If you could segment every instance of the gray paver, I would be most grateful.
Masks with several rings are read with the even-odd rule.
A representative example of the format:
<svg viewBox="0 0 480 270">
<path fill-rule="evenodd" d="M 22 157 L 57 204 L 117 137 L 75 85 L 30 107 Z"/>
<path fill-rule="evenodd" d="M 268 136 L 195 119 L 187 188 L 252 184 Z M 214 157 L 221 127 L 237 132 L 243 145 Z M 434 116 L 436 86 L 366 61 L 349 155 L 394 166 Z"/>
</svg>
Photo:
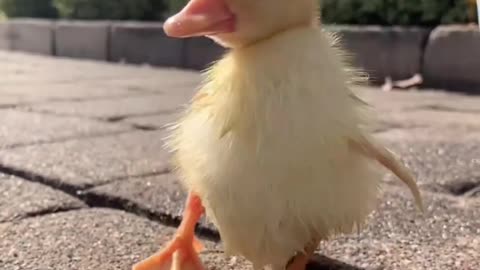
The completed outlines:
<svg viewBox="0 0 480 270">
<path fill-rule="evenodd" d="M 143 178 L 135 178 L 122 181 L 113 182 L 113 183 L 91 189 L 87 193 L 98 195 L 109 198 L 116 198 L 130 201 L 159 216 L 165 214 L 175 218 L 180 218 L 183 210 L 185 201 L 187 196 L 185 191 L 174 174 L 165 174 L 165 175 Z M 212 231 L 216 230 L 213 224 L 203 218 L 201 222 L 202 227 Z"/>
<path fill-rule="evenodd" d="M 122 65 L 104 62 L 100 62 L 85 60 L 80 61 L 66 58 L 51 58 L 39 55 L 30 55 L 18 53 L 0 51 L 0 75 L 1 73 L 0 82 L 4 85 L 10 84 L 17 85 L 22 84 L 35 85 L 39 83 L 55 83 L 100 82 L 121 81 L 123 85 L 130 81 L 139 83 L 142 82 L 146 85 L 152 85 L 155 87 L 182 85 L 193 80 L 198 80 L 198 75 L 190 71 L 185 71 L 174 69 L 155 69 L 147 66 L 141 67 L 130 65 Z"/>
<path fill-rule="evenodd" d="M 409 192 L 400 182 L 389 177 L 384 187 L 386 194 L 381 201 L 380 207 L 360 235 L 341 236 L 322 245 L 320 252 L 331 258 L 310 269 L 343 269 L 332 265 L 334 259 L 347 264 L 346 269 L 478 269 L 480 249 L 479 230 L 480 201 L 477 194 L 468 192 L 478 188 L 480 151 L 479 98 L 436 91 L 383 92 L 365 89 L 359 91 L 378 109 L 384 128 L 375 134 L 402 157 L 419 178 L 428 210 L 424 218 L 415 210 Z M 45 98 L 35 90 L 43 89 L 49 98 L 64 98 L 72 101 L 48 102 L 44 109 L 51 113 L 45 115 L 22 111 L 27 107 L 0 110 L 12 114 L 4 141 L 15 141 L 12 137 L 30 142 L 37 133 L 48 138 L 58 128 L 57 134 L 76 134 L 87 125 L 80 117 L 60 117 L 56 114 L 71 114 L 90 117 L 118 117 L 125 113 L 133 115 L 116 123 L 129 128 L 133 124 L 160 128 L 175 115 L 158 113 L 166 107 L 179 108 L 193 93 L 200 78 L 196 73 L 174 70 L 48 58 L 0 52 L 0 84 L 8 89 L 19 89 L 16 93 L 0 92 L 0 106 L 7 100 L 15 105 L 19 98 L 29 102 Z M 168 153 L 164 150 L 162 138 L 166 135 L 165 130 L 152 131 L 135 131 L 109 136 L 71 139 L 60 142 L 25 146 L 2 150 L 0 164 L 30 173 L 41 175 L 52 183 L 68 185 L 102 197 L 130 201 L 156 214 L 178 216 L 184 204 L 185 195 L 173 174 L 168 173 Z M 173 233 L 172 229 L 123 212 L 104 209 L 88 209 L 48 215 L 0 224 L 0 255 L 0 269 L 129 269 L 133 262 L 150 254 Z M 223 258 L 221 251 L 210 250 L 201 256 L 210 269 L 252 269 L 240 259 Z M 71 119 L 73 124 L 63 124 L 64 130 L 59 130 L 61 119 Z M 22 188 L 15 191 L 30 190 L 29 186 L 21 180 Z M 43 119 L 32 125 L 32 114 Z M 159 98 L 164 96 L 165 100 L 146 100 L 146 96 Z M 69 91 L 64 97 L 62 88 Z M 94 124 L 90 130 L 98 132 Z M 83 85 L 89 88 L 82 93 Z M 221 248 L 213 244 L 212 249 Z"/>
<path fill-rule="evenodd" d="M 40 184 L 28 182 L 16 177 L 0 174 L 0 223 L 10 221 L 37 214 L 44 213 L 48 213 L 86 207 L 84 203 L 79 200 L 59 191 Z"/>
<path fill-rule="evenodd" d="M 360 87 L 355 91 L 361 98 L 370 103 L 373 108 L 380 113 L 384 112 L 399 111 L 426 110 L 424 109 L 435 111 L 454 111 L 474 113 L 480 113 L 480 97 L 455 94 L 437 90 L 403 91 L 384 92 L 374 88 L 370 88 Z"/>
<path fill-rule="evenodd" d="M 0 260 L 1 269 L 18 270 L 42 270 L 53 269 L 88 270 L 99 269 L 108 270 L 129 269 L 133 264 L 157 251 L 164 244 L 171 239 L 174 229 L 147 220 L 124 212 L 104 209 L 88 209 L 50 215 L 33 219 L 28 219 L 12 223 L 0 224 L 0 252 L 2 256 Z M 205 242 L 207 247 L 213 247 L 212 243 Z"/>
<path fill-rule="evenodd" d="M 362 268 L 375 269 L 478 269 L 480 265 L 480 225 L 479 221 L 480 213 L 478 209 L 480 201 L 476 200 L 466 200 L 426 193 L 423 194 L 427 210 L 423 216 L 415 208 L 408 193 L 405 189 L 392 189 L 386 191 L 377 212 L 373 214 L 365 230 L 360 233 L 337 238 L 337 239 L 323 244 L 319 250 L 325 255 Z"/>
<path fill-rule="evenodd" d="M 176 98 L 162 94 L 151 94 L 151 95 L 123 97 L 115 99 L 99 100 L 66 101 L 45 103 L 29 106 L 33 111 L 50 112 L 63 115 L 69 115 L 103 118 L 110 118 L 119 116 L 138 115 L 147 114 L 170 113 L 178 108 L 182 105 L 183 97 Z"/>
<path fill-rule="evenodd" d="M 53 141 L 57 140 L 95 135 L 110 134 L 129 130 L 130 128 L 123 125 L 112 123 L 103 123 L 98 121 L 83 119 L 72 117 L 59 117 L 10 109 L 0 110 L 0 148 L 9 147 L 19 145 Z"/>
<path fill-rule="evenodd" d="M 128 117 L 130 118 L 125 119 L 125 123 L 126 122 L 139 126 L 158 128 L 165 128 L 169 125 L 176 122 L 181 116 L 182 114 L 182 110 L 177 110 L 177 111 L 173 113 L 163 114 L 159 114 L 147 116 Z"/>
<path fill-rule="evenodd" d="M 164 131 L 147 132 L 137 131 L 113 136 L 107 136 L 66 141 L 61 143 L 45 144 L 4 150 L 0 156 L 0 164 L 17 168 L 44 176 L 53 179 L 61 184 L 67 184 L 81 189 L 93 185 L 99 185 L 116 179 L 125 177 L 163 172 L 169 168 L 168 152 L 163 149 L 163 139 L 166 135 Z"/>
<path fill-rule="evenodd" d="M 426 136 L 421 140 L 408 140 L 404 133 L 402 140 L 393 139 L 387 144 L 411 169 L 420 185 L 424 185 L 430 189 L 443 192 L 447 192 L 455 194 L 465 192 L 469 189 L 480 185 L 480 165 L 478 161 L 480 158 L 480 140 L 467 139 L 459 140 L 436 140 L 433 134 L 430 136 Z M 382 135 L 383 137 L 400 136 L 401 131 L 392 131 Z M 476 133 L 477 138 L 480 138 L 480 133 Z M 386 135 L 389 133 L 393 135 Z"/>
<path fill-rule="evenodd" d="M 140 94 L 134 91 L 123 88 L 110 87 L 106 85 L 101 85 L 95 82 L 87 83 L 81 82 L 73 83 L 41 83 L 34 86 L 27 84 L 13 85 L 15 84 L 0 85 L 0 95 L 13 96 L 18 97 L 19 100 L 24 101 L 18 103 L 31 102 L 39 102 L 51 100 L 66 100 L 89 99 L 112 98 L 126 96 L 134 96 Z"/>
</svg>

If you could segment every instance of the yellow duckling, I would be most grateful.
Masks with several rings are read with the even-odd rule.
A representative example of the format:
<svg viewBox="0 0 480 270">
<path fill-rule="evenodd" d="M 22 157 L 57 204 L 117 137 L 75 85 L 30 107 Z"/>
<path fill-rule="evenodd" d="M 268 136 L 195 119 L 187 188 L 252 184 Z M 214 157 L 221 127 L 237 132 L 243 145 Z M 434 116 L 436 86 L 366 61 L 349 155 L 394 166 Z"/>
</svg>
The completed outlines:
<svg viewBox="0 0 480 270">
<path fill-rule="evenodd" d="M 414 180 L 390 152 L 380 145 L 361 128 L 370 121 L 364 112 L 365 106 L 350 92 L 348 82 L 353 76 L 344 67 L 340 52 L 332 46 L 332 39 L 318 26 L 318 0 L 191 0 L 183 10 L 165 23 L 164 27 L 167 34 L 174 37 L 208 36 L 231 50 L 206 73 L 206 80 L 183 118 L 176 126 L 169 143 L 173 151 L 181 180 L 190 193 L 182 223 L 175 238 L 159 253 L 134 266 L 134 270 L 203 270 L 196 251 L 200 245 L 194 237 L 194 227 L 204 211 L 217 227 L 227 253 L 233 255 L 241 255 L 252 262 L 256 269 L 268 266 L 278 269 L 303 270 L 320 241 L 338 233 L 349 233 L 362 223 L 375 206 L 382 175 L 378 164 L 387 167 L 408 185 L 421 208 L 421 197 Z"/>
</svg>

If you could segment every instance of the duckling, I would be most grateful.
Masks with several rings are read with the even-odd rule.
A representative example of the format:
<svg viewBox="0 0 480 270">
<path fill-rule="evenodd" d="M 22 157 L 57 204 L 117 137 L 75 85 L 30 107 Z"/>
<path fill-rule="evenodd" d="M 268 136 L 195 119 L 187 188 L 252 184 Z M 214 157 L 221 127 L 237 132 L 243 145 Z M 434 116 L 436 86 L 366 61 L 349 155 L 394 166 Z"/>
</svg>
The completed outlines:
<svg viewBox="0 0 480 270">
<path fill-rule="evenodd" d="M 183 117 L 173 127 L 167 143 L 172 152 L 180 180 L 189 192 L 183 219 L 175 237 L 163 250 L 134 266 L 135 270 L 177 269 L 182 270 L 202 270 L 203 266 L 197 253 L 201 246 L 194 234 L 196 223 L 204 213 L 217 226 L 227 255 L 240 255 L 251 261 L 255 269 L 269 267 L 276 269 L 303 270 L 320 241 L 340 233 L 350 233 L 359 227 L 374 209 L 382 176 L 381 167 L 386 167 L 409 186 L 418 205 L 422 207 L 421 195 L 412 176 L 393 154 L 370 136 L 365 128 L 373 121 L 368 108 L 350 89 L 350 83 L 354 77 L 331 35 L 322 30 L 318 13 L 318 0 L 190 0 L 184 9 L 165 22 L 164 29 L 168 36 L 180 38 L 206 36 L 229 49 L 226 55 L 205 71 L 205 80 Z"/>
</svg>

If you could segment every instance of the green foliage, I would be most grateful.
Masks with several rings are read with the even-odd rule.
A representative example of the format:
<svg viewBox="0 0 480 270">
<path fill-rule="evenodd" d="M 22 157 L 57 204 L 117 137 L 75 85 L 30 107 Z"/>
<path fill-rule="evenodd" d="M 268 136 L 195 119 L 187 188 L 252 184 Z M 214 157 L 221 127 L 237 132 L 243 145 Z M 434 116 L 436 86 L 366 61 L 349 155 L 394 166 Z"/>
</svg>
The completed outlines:
<svg viewBox="0 0 480 270">
<path fill-rule="evenodd" d="M 52 0 L 0 0 L 0 12 L 9 17 L 23 17 L 46 18 L 53 18 L 57 17 L 57 12 L 55 8 L 52 3 Z"/>
<path fill-rule="evenodd" d="M 415 25 L 432 26 L 440 24 L 463 23 L 476 21 L 476 9 L 468 4 L 468 0 L 319 0 L 323 3 L 322 10 L 324 23 L 334 24 Z M 189 0 L 0 0 L 0 19 L 3 13 L 8 17 L 30 17 L 55 18 L 59 14 L 63 18 L 91 20 L 97 19 L 104 20 L 148 20 L 153 21 L 164 20 L 167 16 L 179 11 Z"/>
<path fill-rule="evenodd" d="M 188 0 L 167 0 L 167 4 L 169 12 L 169 16 L 170 15 L 177 12 L 183 8 L 188 2 Z"/>
<path fill-rule="evenodd" d="M 441 24 L 465 23 L 471 20 L 468 12 L 472 10 L 469 6 L 467 0 L 367 0 L 322 0 L 323 4 L 322 11 L 324 23 L 347 24 L 354 24 L 395 25 L 420 25 L 431 26 Z"/>
<path fill-rule="evenodd" d="M 163 0 L 53 0 L 55 6 L 58 10 L 61 17 L 65 18 L 76 19 L 93 20 L 97 19 L 108 20 L 163 20 L 166 7 Z"/>
</svg>

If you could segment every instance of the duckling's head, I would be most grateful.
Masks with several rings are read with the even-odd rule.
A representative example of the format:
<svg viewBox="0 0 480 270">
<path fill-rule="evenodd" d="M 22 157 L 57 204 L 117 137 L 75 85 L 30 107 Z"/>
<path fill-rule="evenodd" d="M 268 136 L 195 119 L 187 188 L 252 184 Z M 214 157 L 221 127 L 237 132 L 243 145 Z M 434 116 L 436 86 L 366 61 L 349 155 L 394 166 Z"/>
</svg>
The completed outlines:
<svg viewBox="0 0 480 270">
<path fill-rule="evenodd" d="M 186 7 L 177 14 L 168 19 L 164 24 L 164 28 L 167 35 L 180 38 L 200 36 L 206 36 L 214 40 L 223 46 L 232 48 L 243 47 L 274 35 L 279 32 L 295 27 L 305 25 L 311 25 L 317 22 L 318 13 L 318 0 L 190 0 Z"/>
</svg>

